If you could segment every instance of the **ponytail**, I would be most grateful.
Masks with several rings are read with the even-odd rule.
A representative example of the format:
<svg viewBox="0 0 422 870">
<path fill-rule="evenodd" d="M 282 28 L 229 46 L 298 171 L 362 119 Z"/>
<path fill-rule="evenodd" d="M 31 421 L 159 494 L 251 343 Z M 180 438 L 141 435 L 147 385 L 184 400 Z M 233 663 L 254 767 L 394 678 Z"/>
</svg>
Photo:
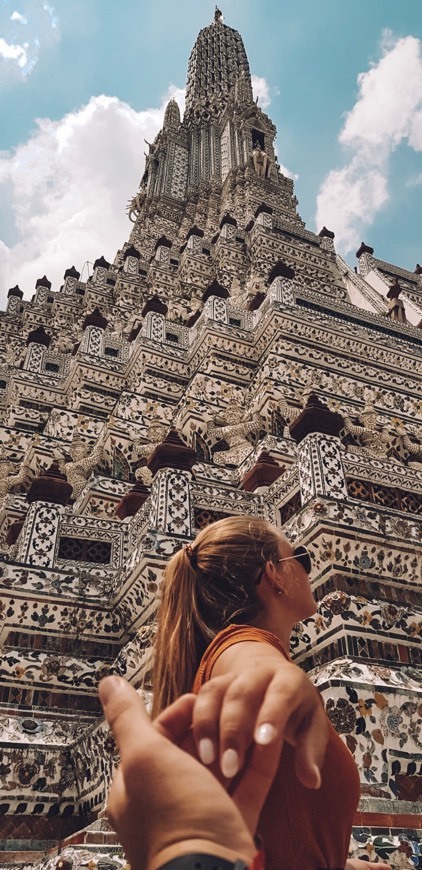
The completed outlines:
<svg viewBox="0 0 422 870">
<path fill-rule="evenodd" d="M 191 691 L 198 665 L 203 654 L 212 637 L 202 637 L 198 630 L 195 585 L 196 579 L 195 572 L 185 547 L 172 557 L 166 568 L 162 584 L 162 594 L 158 617 L 154 654 L 153 683 L 154 690 L 152 712 L 153 718 L 180 695 Z"/>
<path fill-rule="evenodd" d="M 265 520 L 252 517 L 239 516 L 226 518 L 204 528 L 193 542 L 180 550 L 171 558 L 165 570 L 161 588 L 161 600 L 158 613 L 153 670 L 153 700 L 152 713 L 154 717 L 182 694 L 191 691 L 202 656 L 217 633 L 230 623 L 249 624 L 262 608 L 256 585 L 258 577 L 266 562 L 277 557 L 280 533 Z"/>
</svg>

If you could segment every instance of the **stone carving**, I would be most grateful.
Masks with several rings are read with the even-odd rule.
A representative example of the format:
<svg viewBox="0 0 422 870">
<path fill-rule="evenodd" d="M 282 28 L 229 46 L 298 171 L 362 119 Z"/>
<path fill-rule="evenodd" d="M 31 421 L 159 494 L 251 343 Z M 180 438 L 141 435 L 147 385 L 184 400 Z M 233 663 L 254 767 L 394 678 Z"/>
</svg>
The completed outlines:
<svg viewBox="0 0 422 870">
<path fill-rule="evenodd" d="M 242 301 L 250 300 L 254 298 L 259 294 L 265 295 L 266 291 L 266 287 L 265 283 L 264 278 L 256 274 L 252 274 L 247 281 L 243 292 L 239 292 L 238 295 L 239 301 L 244 300 Z"/>
<path fill-rule="evenodd" d="M 299 458 L 299 475 L 302 504 L 306 504 L 312 497 L 323 497 L 346 498 L 347 494 L 339 447 L 339 442 L 337 438 L 319 433 L 311 433 L 301 441 L 298 448 Z"/>
<path fill-rule="evenodd" d="M 290 405 L 289 404 L 285 396 L 281 395 L 278 399 L 277 405 L 277 409 L 279 413 L 286 422 L 287 423 L 293 422 L 296 418 L 300 412 L 297 408 Z M 303 394 L 303 407 L 305 407 L 310 394 L 313 391 L 311 390 Z"/>
<path fill-rule="evenodd" d="M 190 300 L 184 296 L 174 297 L 169 303 L 168 310 L 168 319 L 174 322 L 182 323 L 197 313 L 201 308 L 203 302 L 194 299 Z"/>
<path fill-rule="evenodd" d="M 25 455 L 17 473 L 13 473 L 16 466 L 8 457 L 5 451 L 1 449 L 0 456 L 0 501 L 10 492 L 20 485 L 25 483 L 29 480 L 31 472 L 30 466 Z"/>
<path fill-rule="evenodd" d="M 146 198 L 146 192 L 144 188 L 141 188 L 138 192 L 132 199 L 129 204 L 128 215 L 131 222 L 135 223 L 141 212 L 142 206 Z"/>
<path fill-rule="evenodd" d="M 208 430 L 209 436 L 217 441 L 224 439 L 229 446 L 229 449 L 214 453 L 214 462 L 218 465 L 239 465 L 253 449 L 253 444 L 248 440 L 247 436 L 253 433 L 258 433 L 264 424 L 259 415 L 250 411 L 238 400 L 232 400 L 224 412 L 223 425 L 212 425 Z"/>
<path fill-rule="evenodd" d="M 388 303 L 388 315 L 391 320 L 401 323 L 406 323 L 407 321 L 404 304 L 400 296 L 402 289 L 399 285 L 397 280 L 390 288 L 387 293 Z"/>
<path fill-rule="evenodd" d="M 60 470 L 65 473 L 68 481 L 73 486 L 72 498 L 76 500 L 79 496 L 84 488 L 91 474 L 102 460 L 104 456 L 104 451 L 105 433 L 100 439 L 94 449 L 89 452 L 89 448 L 77 432 L 75 432 L 72 441 L 69 452 L 71 457 L 71 461 L 65 461 L 61 455 L 59 461 Z"/>
<path fill-rule="evenodd" d="M 165 423 L 158 417 L 152 417 L 146 433 L 146 441 L 139 439 L 133 442 L 133 451 L 136 459 L 142 463 L 137 466 L 135 473 L 136 480 L 148 486 L 152 484 L 153 476 L 147 464 L 156 447 L 163 442 L 168 431 L 169 425 Z"/>
<path fill-rule="evenodd" d="M 396 432 L 401 439 L 402 444 L 408 455 L 407 463 L 408 465 L 417 469 L 422 469 L 422 432 L 416 430 L 416 427 L 409 427 L 409 432 L 402 423 L 396 427 Z"/>
<path fill-rule="evenodd" d="M 267 178 L 270 174 L 272 161 L 265 151 L 260 145 L 259 142 L 255 142 L 252 153 L 253 164 L 256 174 L 259 178 Z"/>
<path fill-rule="evenodd" d="M 122 337 L 122 333 L 125 325 L 125 321 L 118 311 L 114 317 L 113 325 L 109 323 L 106 329 L 106 334 L 116 341 L 120 341 Z"/>
<path fill-rule="evenodd" d="M 54 347 L 57 352 L 62 353 L 69 353 L 73 350 L 75 343 L 75 338 L 67 331 L 58 336 L 54 343 Z"/>
<path fill-rule="evenodd" d="M 358 446 L 354 445 L 350 445 L 347 449 L 351 452 L 359 452 L 363 449 L 378 458 L 383 457 L 387 457 L 391 445 L 391 441 L 387 429 L 380 422 L 377 414 L 372 404 L 366 403 L 363 410 L 360 414 L 361 425 L 354 424 L 346 413 L 343 417 L 344 423 L 344 432 L 351 435 L 358 440 Z"/>
<path fill-rule="evenodd" d="M 245 292 L 239 279 L 236 275 L 231 282 L 230 293 L 231 297 L 233 301 L 237 300 L 241 301 L 243 298 Z"/>
<path fill-rule="evenodd" d="M 5 352 L 5 358 L 8 364 L 12 366 L 18 367 L 23 360 L 25 355 L 25 353 L 22 347 L 18 341 L 13 339 L 6 347 Z"/>
</svg>

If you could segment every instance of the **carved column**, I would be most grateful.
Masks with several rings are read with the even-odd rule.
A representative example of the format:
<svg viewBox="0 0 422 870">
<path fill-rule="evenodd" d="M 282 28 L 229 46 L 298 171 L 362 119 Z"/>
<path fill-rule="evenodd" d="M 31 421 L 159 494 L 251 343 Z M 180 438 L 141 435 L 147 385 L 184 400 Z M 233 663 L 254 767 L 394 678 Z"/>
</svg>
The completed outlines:
<svg viewBox="0 0 422 870">
<path fill-rule="evenodd" d="M 203 313 L 204 319 L 211 320 L 223 323 L 228 325 L 228 319 L 227 304 L 226 300 L 215 296 L 208 298 L 204 305 Z"/>
<path fill-rule="evenodd" d="M 367 246 L 363 241 L 356 254 L 359 264 L 359 273 L 364 277 L 370 272 L 374 269 L 374 262 L 373 258 L 374 250 L 371 246 Z"/>
<path fill-rule="evenodd" d="M 129 275 L 138 276 L 139 270 L 139 266 L 140 254 L 138 250 L 132 245 L 125 250 L 123 261 L 123 271 Z"/>
<path fill-rule="evenodd" d="M 318 235 L 321 239 L 321 249 L 327 252 L 331 253 L 335 253 L 335 243 L 334 245 L 335 234 L 324 226 Z"/>
<path fill-rule="evenodd" d="M 347 489 L 340 449 L 340 441 L 339 436 L 343 423 L 341 415 L 332 412 L 319 399 L 315 394 L 311 393 L 305 408 L 290 426 L 290 434 L 298 444 L 298 458 L 301 499 L 302 506 L 314 497 L 324 497 L 340 499 L 347 499 Z"/>
<path fill-rule="evenodd" d="M 23 293 L 17 285 L 13 288 L 9 289 L 7 296 L 7 303 L 6 314 L 13 316 L 19 313 L 21 305 L 21 301 L 23 297 Z"/>
<path fill-rule="evenodd" d="M 47 302 L 49 292 L 51 289 L 51 283 L 45 275 L 43 278 L 38 279 L 35 286 L 35 299 L 34 301 L 35 305 L 42 306 Z"/>
<path fill-rule="evenodd" d="M 80 277 L 79 271 L 73 266 L 66 270 L 64 274 L 63 295 L 73 297 L 75 294 L 78 281 Z"/>
<path fill-rule="evenodd" d="M 293 281 L 288 278 L 279 276 L 274 279 L 271 284 L 268 293 L 270 302 L 279 302 L 283 304 L 283 306 L 291 306 L 294 304 L 293 285 Z"/>
<path fill-rule="evenodd" d="M 44 369 L 44 364 L 46 351 L 50 345 L 51 339 L 45 332 L 44 327 L 41 326 L 30 332 L 27 339 L 27 350 L 23 365 L 23 369 L 33 372 L 42 372 Z"/>
<path fill-rule="evenodd" d="M 83 341 L 81 345 L 81 350 L 82 352 L 99 356 L 102 355 L 103 345 L 103 331 L 100 327 L 90 326 L 85 331 Z"/>
<path fill-rule="evenodd" d="M 175 536 L 189 539 L 193 533 L 193 515 L 190 492 L 191 473 L 174 469 L 164 469 L 156 473 L 151 489 L 151 502 L 150 525 L 166 536 Z"/>
<path fill-rule="evenodd" d="M 161 301 L 156 294 L 148 300 L 142 312 L 143 320 L 141 331 L 141 335 L 156 342 L 161 343 L 165 340 L 165 319 L 168 309 L 167 305 Z"/>
<path fill-rule="evenodd" d="M 260 206 L 255 213 L 255 221 L 257 226 L 260 226 L 267 230 L 273 230 L 273 214 L 271 208 L 264 206 Z"/>
<path fill-rule="evenodd" d="M 99 356 L 103 354 L 104 332 L 108 324 L 108 320 L 102 315 L 98 308 L 95 308 L 85 319 L 83 323 L 84 334 L 80 349 L 83 352 Z"/>
<path fill-rule="evenodd" d="M 110 268 L 110 263 L 108 263 L 102 255 L 101 257 L 96 259 L 94 263 L 94 270 L 92 278 L 93 283 L 98 286 L 102 286 L 106 283 L 108 272 Z"/>
<path fill-rule="evenodd" d="M 147 338 L 159 343 L 162 343 L 165 339 L 165 317 L 162 315 L 155 312 L 149 312 L 144 319 L 141 330 L 141 334 Z"/>
<path fill-rule="evenodd" d="M 169 433 L 164 442 L 155 449 L 148 463 L 148 467 L 154 475 L 151 491 L 151 504 L 150 525 L 161 533 L 167 536 L 186 538 L 192 537 L 193 531 L 193 509 L 190 492 L 190 487 L 192 476 L 192 468 L 197 460 L 195 451 L 185 445 L 176 431 L 172 429 Z"/>
<path fill-rule="evenodd" d="M 17 561 L 46 568 L 54 565 L 57 541 L 61 516 L 72 493 L 72 487 L 66 480 L 65 475 L 61 473 L 55 461 L 50 468 L 33 481 L 27 495 L 27 500 L 30 506 L 19 535 L 19 543 L 17 553 Z"/>
<path fill-rule="evenodd" d="M 213 280 L 205 291 L 202 298 L 204 303 L 203 315 L 205 319 L 212 320 L 228 324 L 227 300 L 229 299 L 229 291 L 216 280 Z"/>
</svg>

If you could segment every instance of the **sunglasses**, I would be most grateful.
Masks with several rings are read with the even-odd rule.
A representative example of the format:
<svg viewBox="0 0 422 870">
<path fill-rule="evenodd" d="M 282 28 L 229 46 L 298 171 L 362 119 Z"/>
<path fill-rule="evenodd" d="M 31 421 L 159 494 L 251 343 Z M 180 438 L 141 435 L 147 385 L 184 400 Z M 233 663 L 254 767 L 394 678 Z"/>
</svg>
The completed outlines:
<svg viewBox="0 0 422 870">
<path fill-rule="evenodd" d="M 309 552 L 305 546 L 300 545 L 294 549 L 292 556 L 281 558 L 274 561 L 277 563 L 293 559 L 299 562 L 304 569 L 307 574 L 311 573 L 312 566 L 311 557 Z"/>
<path fill-rule="evenodd" d="M 307 574 L 311 574 L 312 564 L 310 554 L 306 547 L 301 545 L 294 549 L 293 553 L 291 556 L 278 559 L 273 561 L 275 564 L 281 562 L 289 560 L 294 559 L 299 562 L 304 569 Z M 261 572 L 260 572 L 256 581 L 255 580 L 257 586 L 261 581 L 265 571 L 265 565 Z"/>
</svg>

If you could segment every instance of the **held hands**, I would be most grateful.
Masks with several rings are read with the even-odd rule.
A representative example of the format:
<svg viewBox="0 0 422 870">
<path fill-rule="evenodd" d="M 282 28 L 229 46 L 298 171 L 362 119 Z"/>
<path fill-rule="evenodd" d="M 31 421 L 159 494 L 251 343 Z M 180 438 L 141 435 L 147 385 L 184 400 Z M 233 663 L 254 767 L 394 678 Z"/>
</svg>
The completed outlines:
<svg viewBox="0 0 422 870">
<path fill-rule="evenodd" d="M 193 712 L 193 731 L 198 753 L 203 763 L 211 765 L 218 758 L 221 771 L 226 778 L 233 778 L 243 767 L 248 749 L 254 744 L 254 754 L 260 748 L 277 745 L 280 752 L 284 739 L 295 747 L 296 773 L 301 783 L 308 788 L 319 788 L 328 737 L 328 724 L 319 694 L 303 671 L 285 659 L 267 643 L 239 642 L 222 653 L 213 670 L 214 676 L 200 689 Z"/>
<path fill-rule="evenodd" d="M 255 828 L 248 830 L 243 817 L 247 817 L 255 824 L 273 779 L 279 759 L 280 742 L 275 741 L 268 747 L 256 747 L 247 769 L 230 797 L 211 772 L 179 747 L 188 744 L 195 695 L 182 696 L 152 724 L 136 691 L 124 679 L 112 676 L 102 680 L 99 691 L 104 712 L 117 743 L 121 758 L 109 795 L 108 816 L 121 841 L 132 870 L 153 870 L 172 857 L 200 851 L 214 854 L 234 862 L 240 858 L 249 864 L 256 852 L 252 838 Z"/>
<path fill-rule="evenodd" d="M 283 737 L 290 740 L 294 737 L 292 720 L 299 723 L 308 703 L 310 712 L 302 734 L 300 726 L 296 726 L 296 749 L 303 752 L 309 766 L 320 757 L 322 743 L 315 737 L 313 719 L 322 708 L 317 695 L 317 706 L 290 671 L 287 681 L 283 679 L 282 701 L 289 699 L 296 690 L 300 689 L 301 703 L 291 705 L 292 715 L 284 715 L 284 722 L 272 714 L 280 705 L 280 687 L 275 674 L 271 679 L 259 668 L 259 678 L 263 699 L 255 720 L 253 713 L 249 718 L 258 729 L 261 723 L 273 724 L 277 734 L 271 741 L 254 744 L 244 771 L 232 784 L 230 797 L 211 772 L 192 757 L 193 743 L 191 732 L 192 716 L 199 699 L 192 695 L 182 696 L 152 723 L 138 694 L 123 678 L 109 676 L 100 683 L 100 695 L 105 715 L 116 740 L 121 758 L 109 795 L 108 816 L 120 839 L 133 870 L 154 870 L 171 858 L 195 852 L 207 852 L 234 862 L 240 858 L 250 865 L 255 852 L 253 838 L 258 818 L 277 769 Z M 390 865 L 349 859 L 344 870 L 391 870 Z M 218 688 L 218 697 L 224 699 L 224 682 L 219 678 L 210 695 Z M 223 721 L 222 736 L 226 739 L 227 732 Z"/>
</svg>

